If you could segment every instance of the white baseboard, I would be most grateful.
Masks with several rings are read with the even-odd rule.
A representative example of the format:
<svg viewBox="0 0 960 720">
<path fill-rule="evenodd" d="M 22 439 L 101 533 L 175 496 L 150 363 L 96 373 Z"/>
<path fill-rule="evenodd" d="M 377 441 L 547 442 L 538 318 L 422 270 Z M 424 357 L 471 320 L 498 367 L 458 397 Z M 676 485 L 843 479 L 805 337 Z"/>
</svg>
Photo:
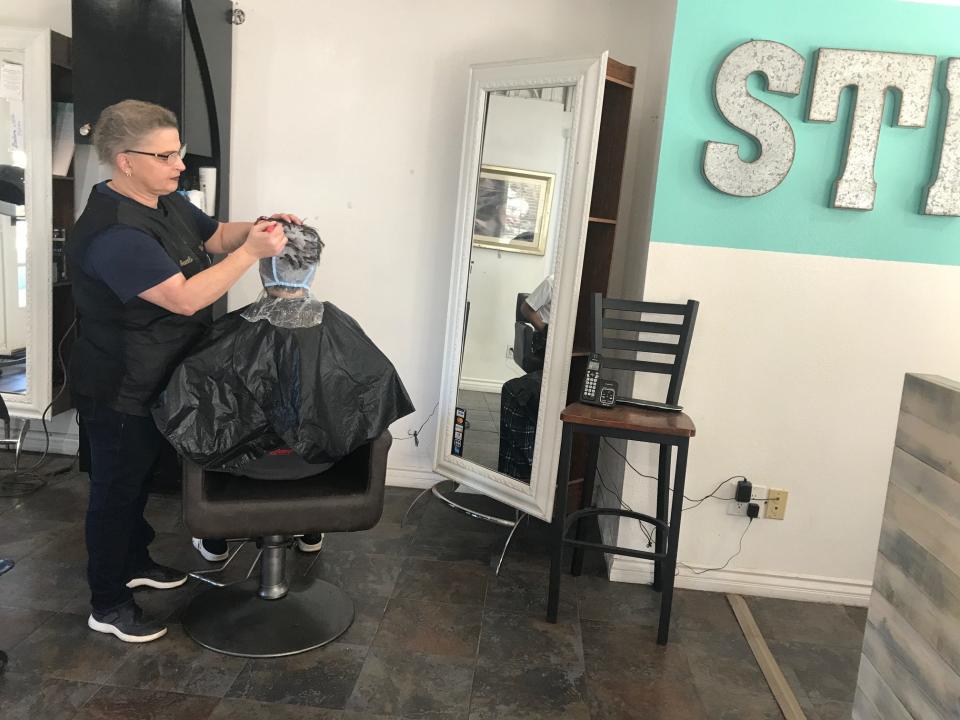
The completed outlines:
<svg viewBox="0 0 960 720">
<path fill-rule="evenodd" d="M 426 489 L 445 479 L 432 471 L 422 468 L 400 467 L 392 467 L 388 465 L 386 477 L 386 485 L 390 486 L 410 488 Z"/>
<path fill-rule="evenodd" d="M 872 586 L 870 581 L 762 571 L 729 569 L 696 575 L 691 570 L 701 570 L 705 567 L 690 564 L 689 568 L 681 566 L 674 586 L 678 588 L 815 602 L 833 603 L 864 607 L 868 605 Z M 652 565 L 649 561 L 623 556 L 614 556 L 609 565 L 609 577 L 611 581 L 649 584 L 653 577 Z"/>
<path fill-rule="evenodd" d="M 458 385 L 459 389 L 469 391 L 473 391 L 500 395 L 505 380 L 489 380 L 477 378 L 461 378 Z"/>
<path fill-rule="evenodd" d="M 76 455 L 79 445 L 79 437 L 77 432 L 69 433 L 49 431 L 49 453 L 61 455 Z M 45 438 L 42 425 L 39 421 L 33 420 L 24 441 L 24 449 L 29 452 L 43 452 L 45 445 Z"/>
</svg>

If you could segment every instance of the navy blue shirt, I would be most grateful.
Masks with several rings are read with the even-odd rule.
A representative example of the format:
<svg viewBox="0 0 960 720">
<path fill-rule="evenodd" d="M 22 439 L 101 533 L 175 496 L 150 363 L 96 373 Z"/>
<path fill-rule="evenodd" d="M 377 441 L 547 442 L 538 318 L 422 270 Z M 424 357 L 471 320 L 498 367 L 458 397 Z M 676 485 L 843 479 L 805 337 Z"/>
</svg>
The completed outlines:
<svg viewBox="0 0 960 720">
<path fill-rule="evenodd" d="M 126 225 L 116 224 L 103 230 L 92 239 L 81 269 L 89 275 L 103 282 L 125 303 L 147 290 L 181 272 L 179 267 L 154 237 L 143 231 Z M 199 235 L 205 240 L 211 237 L 218 227 L 218 222 L 191 204 L 194 222 Z M 129 200 L 102 182 L 96 185 L 97 190 L 115 198 Z"/>
</svg>

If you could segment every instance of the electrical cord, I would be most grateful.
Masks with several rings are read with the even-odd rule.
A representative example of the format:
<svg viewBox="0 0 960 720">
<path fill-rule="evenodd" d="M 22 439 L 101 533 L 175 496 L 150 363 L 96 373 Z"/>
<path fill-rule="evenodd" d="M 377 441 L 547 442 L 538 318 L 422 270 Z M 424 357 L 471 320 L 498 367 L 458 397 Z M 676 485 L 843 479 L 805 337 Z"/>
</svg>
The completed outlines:
<svg viewBox="0 0 960 720">
<path fill-rule="evenodd" d="M 50 440 L 49 430 L 47 426 L 46 415 L 63 393 L 66 387 L 66 368 L 63 356 L 63 345 L 76 325 L 75 319 L 65 332 L 57 346 L 57 354 L 64 382 L 41 414 L 41 421 L 45 438 L 44 449 L 39 459 L 31 467 L 0 475 L 0 497 L 22 497 L 33 494 L 47 485 L 46 478 L 65 472 L 67 468 L 49 473 L 42 473 L 36 472 L 46 461 L 49 450 Z"/>
<path fill-rule="evenodd" d="M 676 565 L 686 567 L 693 575 L 701 575 L 708 572 L 724 570 L 734 558 L 738 556 L 742 551 L 742 545 L 744 537 L 751 526 L 754 518 L 748 518 L 748 522 L 739 539 L 738 548 L 736 552 L 728 558 L 726 562 L 722 566 L 710 568 L 704 568 L 697 570 L 694 569 L 682 562 L 678 562 Z"/>
<path fill-rule="evenodd" d="M 416 447 L 419 447 L 419 436 L 423 429 L 432 418 L 438 409 L 439 402 L 438 400 L 430 414 L 417 430 L 409 431 L 407 433 L 408 437 L 404 438 L 399 438 L 393 437 L 393 440 L 398 442 L 412 440 L 414 441 Z"/>
<path fill-rule="evenodd" d="M 626 504 L 622 497 L 607 485 L 598 467 L 596 470 L 596 474 L 603 488 L 617 499 L 621 507 L 631 512 L 635 512 L 630 506 Z M 643 522 L 638 520 L 641 531 L 647 539 L 647 548 L 652 547 L 654 543 L 651 533 L 646 529 Z"/>
<path fill-rule="evenodd" d="M 718 497 L 716 495 L 720 488 L 732 480 L 739 479 L 747 479 L 742 475 L 735 475 L 724 480 L 710 493 L 700 498 L 695 499 L 684 495 L 684 499 L 695 504 L 682 509 L 685 511 L 696 508 L 707 499 L 732 500 L 736 498 Z M 659 478 L 641 472 L 627 459 L 626 455 L 619 450 L 604 436 L 603 441 L 638 475 L 645 478 L 659 482 Z M 672 485 L 669 491 L 673 491 Z"/>
<path fill-rule="evenodd" d="M 708 499 L 715 499 L 727 501 L 733 500 L 737 498 L 717 497 L 716 493 L 728 482 L 738 479 L 747 479 L 742 475 L 736 475 L 722 481 L 708 494 L 696 499 L 684 495 L 684 499 L 695 504 L 682 508 L 684 512 L 698 507 Z M 698 570 L 694 570 L 684 563 L 678 561 L 677 565 L 685 567 L 693 574 L 700 575 L 707 572 L 723 570 L 728 566 L 730 562 L 740 554 L 742 550 L 743 539 L 752 524 L 753 518 L 748 518 L 748 523 L 740 537 L 737 551 L 721 566 L 713 568 L 706 568 Z M 611 444 L 607 438 L 603 437 L 604 442 L 637 474 L 645 478 L 659 482 L 659 478 L 640 472 L 626 457 L 623 453 Z M 652 546 L 653 542 L 650 536 L 644 529 L 641 522 L 641 528 L 648 541 L 648 547 Z M 622 499 L 614 493 L 626 509 L 631 510 Z M 606 485 L 601 478 L 601 483 L 606 489 Z M 670 487 L 671 493 L 674 488 Z"/>
</svg>

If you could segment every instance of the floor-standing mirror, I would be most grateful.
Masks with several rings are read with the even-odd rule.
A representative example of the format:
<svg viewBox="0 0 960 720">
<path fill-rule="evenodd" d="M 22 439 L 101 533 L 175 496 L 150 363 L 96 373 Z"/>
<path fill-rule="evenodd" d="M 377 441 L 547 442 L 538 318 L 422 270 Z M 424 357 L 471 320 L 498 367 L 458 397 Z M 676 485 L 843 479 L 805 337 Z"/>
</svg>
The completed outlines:
<svg viewBox="0 0 960 720">
<path fill-rule="evenodd" d="M 0 392 L 11 414 L 23 417 L 39 417 L 51 397 L 51 266 L 52 262 L 51 137 L 51 72 L 50 30 L 0 27 Z"/>
<path fill-rule="evenodd" d="M 548 520 L 552 509 L 560 436 L 559 414 L 565 403 L 591 187 L 607 56 L 483 65 L 471 68 L 446 337 L 436 465 L 437 472 L 525 513 Z"/>
</svg>

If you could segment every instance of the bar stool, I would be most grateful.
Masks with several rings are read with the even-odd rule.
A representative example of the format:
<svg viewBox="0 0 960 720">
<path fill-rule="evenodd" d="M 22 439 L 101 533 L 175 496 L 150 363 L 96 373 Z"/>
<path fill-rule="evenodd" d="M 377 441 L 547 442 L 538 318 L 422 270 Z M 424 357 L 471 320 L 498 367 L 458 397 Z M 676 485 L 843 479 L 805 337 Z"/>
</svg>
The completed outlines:
<svg viewBox="0 0 960 720">
<path fill-rule="evenodd" d="M 638 408 L 623 404 L 608 409 L 573 402 L 560 414 L 563 426 L 558 479 L 552 527 L 553 535 L 547 618 L 549 622 L 557 622 L 562 557 L 564 544 L 575 547 L 571 574 L 580 575 L 584 548 L 650 560 L 654 563 L 654 589 L 662 593 L 657 642 L 664 646 L 668 640 L 689 441 L 696 433 L 693 421 L 684 412 Z M 699 303 L 691 300 L 684 304 L 673 304 L 607 299 L 598 293 L 592 297 L 592 351 L 603 356 L 603 367 L 636 372 L 649 372 L 670 375 L 666 403 L 677 405 Z M 620 508 L 602 508 L 591 506 L 601 437 L 648 442 L 659 446 L 656 517 Z M 626 517 L 650 524 L 655 528 L 655 547 L 653 552 L 581 540 L 585 518 L 602 515 Z M 589 435 L 583 495 L 587 507 L 567 515 L 567 494 L 570 478 L 574 433 Z M 676 343 L 611 337 L 605 331 L 617 331 L 640 335 L 676 336 Z M 645 321 L 644 314 L 679 317 L 680 322 Z M 643 353 L 674 358 L 671 362 L 637 359 Z M 676 467 L 671 490 L 671 464 L 673 448 L 677 448 Z M 615 357 L 609 350 L 629 352 L 633 357 Z M 569 529 L 576 523 L 575 538 L 568 537 Z M 632 313 L 640 315 L 634 319 L 621 316 Z M 620 317 L 609 317 L 609 311 L 616 311 Z"/>
</svg>

